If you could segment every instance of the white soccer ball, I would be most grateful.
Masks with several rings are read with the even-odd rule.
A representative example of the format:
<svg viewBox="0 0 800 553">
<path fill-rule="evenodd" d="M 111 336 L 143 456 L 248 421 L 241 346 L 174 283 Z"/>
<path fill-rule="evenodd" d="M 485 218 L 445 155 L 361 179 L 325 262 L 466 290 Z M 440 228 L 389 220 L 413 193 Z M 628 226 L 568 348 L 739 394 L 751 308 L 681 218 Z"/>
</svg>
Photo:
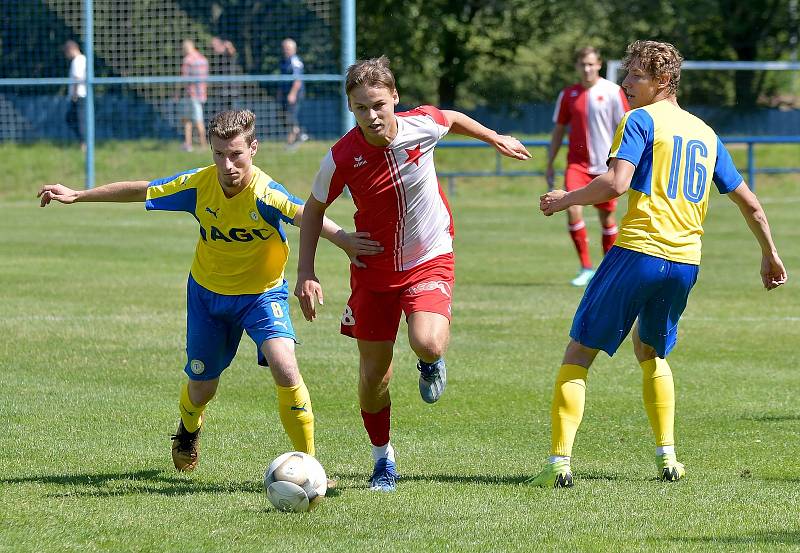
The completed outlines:
<svg viewBox="0 0 800 553">
<path fill-rule="evenodd" d="M 264 486 L 268 499 L 278 510 L 292 512 L 306 512 L 315 507 L 327 493 L 327 478 L 324 470 L 320 463 L 312 456 L 302 452 L 293 451 L 282 454 L 273 461 L 266 470 L 264 478 Z"/>
</svg>

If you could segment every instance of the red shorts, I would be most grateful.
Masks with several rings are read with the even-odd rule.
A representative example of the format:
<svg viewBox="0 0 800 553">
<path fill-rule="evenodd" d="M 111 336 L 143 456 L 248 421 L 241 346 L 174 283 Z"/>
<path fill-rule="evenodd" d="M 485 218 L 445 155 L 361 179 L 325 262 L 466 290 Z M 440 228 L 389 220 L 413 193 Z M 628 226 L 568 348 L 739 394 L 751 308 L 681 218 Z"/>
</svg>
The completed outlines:
<svg viewBox="0 0 800 553">
<path fill-rule="evenodd" d="M 596 175 L 589 174 L 583 166 L 579 164 L 568 164 L 565 174 L 565 187 L 567 191 L 573 191 L 587 186 Z M 615 211 L 617 203 L 617 199 L 615 198 L 603 203 L 597 204 L 594 207 L 602 210 L 611 212 Z"/>
<path fill-rule="evenodd" d="M 454 256 L 452 252 L 437 257 L 409 270 L 396 272 L 392 271 L 379 271 L 357 268 L 351 265 L 351 294 L 341 320 L 341 333 L 360 340 L 377 341 L 395 341 L 402 311 L 407 316 L 415 312 L 429 312 L 441 314 L 450 320 L 452 295 L 454 284 Z"/>
</svg>

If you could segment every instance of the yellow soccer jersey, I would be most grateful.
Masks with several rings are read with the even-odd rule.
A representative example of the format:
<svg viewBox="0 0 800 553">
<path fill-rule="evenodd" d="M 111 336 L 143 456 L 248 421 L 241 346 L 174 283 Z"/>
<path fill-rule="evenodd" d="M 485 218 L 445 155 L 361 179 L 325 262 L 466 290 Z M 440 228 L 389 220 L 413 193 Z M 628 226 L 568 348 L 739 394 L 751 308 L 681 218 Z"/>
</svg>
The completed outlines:
<svg viewBox="0 0 800 553">
<path fill-rule="evenodd" d="M 713 180 L 720 193 L 727 194 L 743 182 L 727 151 L 713 130 L 701 120 L 668 101 L 664 100 L 627 113 L 617 128 L 609 157 L 627 160 L 636 166 L 628 195 L 628 210 L 622 221 L 615 245 L 673 261 L 694 264 L 700 264 L 702 227 L 708 206 L 709 179 Z"/>
<path fill-rule="evenodd" d="M 200 224 L 200 233 L 191 270 L 194 280 L 208 290 L 225 295 L 257 294 L 282 284 L 289 249 L 281 221 L 291 224 L 302 201 L 287 192 L 285 188 L 255 166 L 254 175 L 247 187 L 234 197 L 227 198 L 218 182 L 215 165 L 152 181 L 148 185 L 145 207 L 149 210 L 184 211 L 191 213 Z"/>
</svg>

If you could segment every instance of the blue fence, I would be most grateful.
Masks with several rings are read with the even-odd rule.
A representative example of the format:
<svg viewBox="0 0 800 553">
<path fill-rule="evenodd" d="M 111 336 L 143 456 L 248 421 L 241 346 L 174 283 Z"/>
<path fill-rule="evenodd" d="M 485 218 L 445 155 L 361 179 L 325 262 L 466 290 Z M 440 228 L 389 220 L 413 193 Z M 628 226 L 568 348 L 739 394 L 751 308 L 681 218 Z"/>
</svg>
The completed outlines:
<svg viewBox="0 0 800 553">
<path fill-rule="evenodd" d="M 789 136 L 764 136 L 720 137 L 725 144 L 742 144 L 747 146 L 747 166 L 745 170 L 747 174 L 747 183 L 751 189 L 755 190 L 756 174 L 777 174 L 800 173 L 800 167 L 757 167 L 755 159 L 755 145 L 760 144 L 800 144 L 800 135 L 793 135 Z M 449 194 L 455 193 L 455 178 L 460 177 L 496 177 L 545 176 L 544 171 L 530 171 L 506 170 L 503 165 L 503 156 L 496 151 L 494 169 L 485 171 L 438 171 L 439 176 L 447 178 Z M 436 148 L 491 148 L 488 144 L 478 141 L 441 141 Z M 543 159 L 547 158 L 550 140 L 523 140 L 522 143 L 528 148 L 543 148 Z"/>
<path fill-rule="evenodd" d="M 175 140 L 179 137 L 180 109 L 181 105 L 178 101 L 168 97 L 157 102 L 144 100 L 134 94 L 115 94 L 107 93 L 95 96 L 95 140 L 129 140 L 150 139 Z M 71 102 L 64 95 L 28 95 L 0 93 L 0 119 L 4 124 L 0 126 L 0 141 L 73 140 L 74 136 L 66 121 L 66 113 Z M 340 111 L 341 98 L 335 94 L 340 87 L 338 82 L 329 87 L 330 95 L 326 97 L 305 99 L 299 117 L 303 129 L 316 139 L 334 139 L 339 137 L 341 128 Z M 256 114 L 259 122 L 259 138 L 283 138 L 285 133 L 280 122 L 283 109 L 279 101 L 273 100 L 240 100 L 230 97 L 212 96 L 205 105 L 204 110 L 207 116 L 224 109 L 249 108 Z"/>
</svg>

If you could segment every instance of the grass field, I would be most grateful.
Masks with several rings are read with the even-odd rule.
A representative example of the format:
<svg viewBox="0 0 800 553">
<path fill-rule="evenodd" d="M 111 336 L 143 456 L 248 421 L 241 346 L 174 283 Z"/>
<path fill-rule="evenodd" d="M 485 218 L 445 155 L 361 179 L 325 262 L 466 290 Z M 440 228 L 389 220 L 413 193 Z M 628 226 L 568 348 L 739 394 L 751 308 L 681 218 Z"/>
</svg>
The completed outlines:
<svg viewBox="0 0 800 553">
<path fill-rule="evenodd" d="M 393 434 L 402 480 L 396 494 L 380 495 L 366 490 L 372 462 L 356 399 L 357 359 L 354 343 L 338 334 L 338 317 L 348 294 L 346 257 L 328 244 L 321 246 L 317 272 L 326 290 L 326 307 L 315 324 L 304 323 L 294 300 L 291 306 L 300 341 L 298 357 L 315 405 L 319 459 L 340 486 L 313 514 L 289 516 L 270 509 L 260 483 L 268 461 L 290 447 L 277 417 L 273 387 L 267 372 L 256 367 L 254 346 L 246 336 L 209 410 L 200 466 L 192 475 L 177 474 L 171 464 L 169 435 L 177 423 L 177 398 L 184 363 L 185 283 L 197 234 L 196 222 L 186 214 L 146 213 L 140 205 L 77 205 L 38 209 L 34 191 L 44 182 L 82 183 L 81 161 L 76 149 L 42 146 L 0 146 L 8 178 L 0 188 L 0 254 L 4 260 L 0 278 L 0 551 L 653 551 L 797 551 L 800 547 L 800 407 L 797 402 L 800 331 L 800 293 L 795 274 L 800 264 L 800 176 L 760 177 L 758 189 L 790 276 L 789 284 L 768 294 L 760 287 L 758 248 L 734 205 L 714 192 L 705 229 L 703 268 L 681 325 L 680 342 L 670 359 L 676 379 L 678 454 L 687 467 L 687 479 L 667 486 L 654 480 L 653 445 L 641 400 L 639 370 L 628 342 L 614 358 L 600 357 L 591 371 L 585 417 L 574 451 L 575 489 L 535 490 L 521 483 L 540 468 L 548 452 L 550 392 L 581 291 L 568 286 L 577 264 L 561 217 L 546 219 L 536 212 L 542 179 L 460 179 L 451 203 L 456 220 L 457 280 L 447 394 L 432 407 L 419 400 L 414 359 L 400 330 L 393 387 Z M 207 162 L 206 154 L 178 152 L 176 143 L 110 143 L 98 151 L 98 181 L 158 177 Z M 308 143 L 294 156 L 269 143 L 259 154 L 258 164 L 300 196 L 305 196 L 325 145 Z M 797 164 L 798 146 L 761 149 L 770 164 Z M 347 228 L 353 206 L 343 198 L 329 210 Z M 459 167 L 465 154 L 450 150 L 440 161 L 443 168 Z M 286 276 L 293 284 L 298 232 L 288 230 L 293 250 Z M 592 254 L 598 260 L 599 226 L 589 213 Z"/>
</svg>

